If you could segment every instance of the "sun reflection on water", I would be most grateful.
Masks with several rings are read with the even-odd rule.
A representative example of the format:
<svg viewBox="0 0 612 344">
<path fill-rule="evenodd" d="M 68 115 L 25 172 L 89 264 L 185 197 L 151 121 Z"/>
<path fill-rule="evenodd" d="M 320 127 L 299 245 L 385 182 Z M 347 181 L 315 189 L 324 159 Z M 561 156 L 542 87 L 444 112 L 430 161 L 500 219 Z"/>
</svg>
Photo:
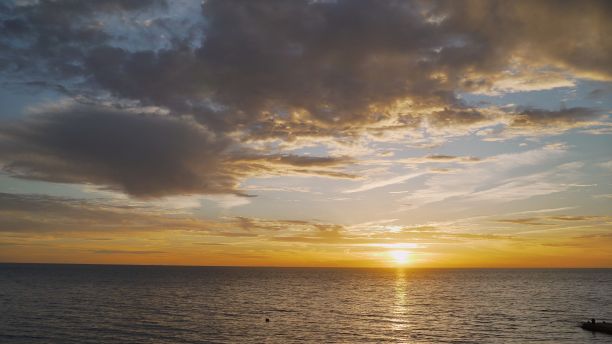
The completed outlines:
<svg viewBox="0 0 612 344">
<path fill-rule="evenodd" d="M 408 284 L 406 272 L 402 267 L 396 270 L 394 290 L 394 302 L 392 312 L 392 329 L 398 339 L 404 337 L 400 334 L 404 334 L 408 326 L 406 317 L 408 312 L 407 301 L 407 292 Z"/>
</svg>

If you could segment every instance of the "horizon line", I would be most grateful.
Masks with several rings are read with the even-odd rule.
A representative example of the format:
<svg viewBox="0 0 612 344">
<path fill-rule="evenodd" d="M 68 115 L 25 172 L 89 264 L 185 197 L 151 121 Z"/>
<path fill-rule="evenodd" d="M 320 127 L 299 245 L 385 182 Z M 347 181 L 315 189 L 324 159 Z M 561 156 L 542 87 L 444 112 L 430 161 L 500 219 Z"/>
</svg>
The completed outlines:
<svg viewBox="0 0 612 344">
<path fill-rule="evenodd" d="M 0 265 L 59 265 L 82 266 L 109 266 L 132 267 L 169 267 L 206 268 L 290 268 L 313 269 L 367 269 L 420 270 L 482 270 L 487 269 L 494 270 L 536 270 L 541 269 L 560 270 L 599 269 L 603 270 L 608 269 L 612 269 L 612 266 L 604 267 L 591 266 L 579 267 L 552 267 L 548 266 L 534 267 L 480 267 L 476 266 L 472 267 L 445 267 L 401 266 L 382 266 L 378 267 L 374 266 L 299 266 L 277 265 L 192 265 L 170 264 L 133 264 L 111 263 L 66 263 L 44 262 L 0 262 Z"/>
</svg>

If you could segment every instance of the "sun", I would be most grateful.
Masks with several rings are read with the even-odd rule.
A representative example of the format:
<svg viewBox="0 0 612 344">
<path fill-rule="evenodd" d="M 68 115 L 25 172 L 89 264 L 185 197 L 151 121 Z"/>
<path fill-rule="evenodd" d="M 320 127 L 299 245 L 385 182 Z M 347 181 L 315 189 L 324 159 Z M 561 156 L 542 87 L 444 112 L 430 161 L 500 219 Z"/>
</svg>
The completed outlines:
<svg viewBox="0 0 612 344">
<path fill-rule="evenodd" d="M 396 265 L 405 265 L 409 263 L 410 259 L 410 253 L 407 251 L 399 250 L 395 250 L 393 251 L 389 251 L 389 254 Z"/>
</svg>

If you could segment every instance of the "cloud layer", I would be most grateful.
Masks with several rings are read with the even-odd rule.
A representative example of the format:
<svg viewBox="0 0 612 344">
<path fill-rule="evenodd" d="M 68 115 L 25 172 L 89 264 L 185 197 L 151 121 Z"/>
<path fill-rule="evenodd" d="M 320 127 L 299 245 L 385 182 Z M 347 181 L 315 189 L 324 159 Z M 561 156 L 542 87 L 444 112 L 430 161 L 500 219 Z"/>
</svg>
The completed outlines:
<svg viewBox="0 0 612 344">
<path fill-rule="evenodd" d="M 15 176 L 58 182 L 91 183 L 141 197 L 202 193 L 240 193 L 239 181 L 254 175 L 300 174 L 355 179 L 354 175 L 339 168 L 351 162 L 350 158 L 283 155 L 277 148 L 259 148 L 267 142 L 287 143 L 302 139 L 349 139 L 376 132 L 394 130 L 414 131 L 425 130 L 442 135 L 459 135 L 476 132 L 488 141 L 524 135 L 543 135 L 602 124 L 601 111 L 585 108 L 571 108 L 554 111 L 538 109 L 504 109 L 475 107 L 460 100 L 460 92 L 499 92 L 499 81 L 515 74 L 528 81 L 530 74 L 546 73 L 551 69 L 577 77 L 605 80 L 612 79 L 610 38 L 612 7 L 607 1 L 432 1 L 207 1 L 195 12 L 181 12 L 180 7 L 198 8 L 198 2 L 177 3 L 154 0 L 131 2 L 108 0 L 87 3 L 76 1 L 19 2 L 0 5 L 0 71 L 8 86 L 53 88 L 78 104 L 42 109 L 28 118 L 5 123 L 0 133 L 0 156 L 4 170 Z M 155 108 L 155 114 L 145 112 L 146 107 Z"/>
<path fill-rule="evenodd" d="M 16 177 L 49 181 L 101 185 L 139 197 L 155 197 L 177 194 L 214 193 L 231 193 L 242 194 L 238 189 L 239 182 L 244 177 L 260 175 L 289 174 L 316 175 L 340 178 L 354 178 L 350 174 L 339 171 L 335 168 L 350 163 L 350 159 L 344 158 L 264 154 L 241 146 L 224 136 L 218 136 L 193 121 L 152 113 L 135 113 L 107 108 L 75 105 L 68 105 L 49 109 L 28 119 L 2 127 L 0 131 L 0 155 L 6 162 L 2 169 Z"/>
</svg>

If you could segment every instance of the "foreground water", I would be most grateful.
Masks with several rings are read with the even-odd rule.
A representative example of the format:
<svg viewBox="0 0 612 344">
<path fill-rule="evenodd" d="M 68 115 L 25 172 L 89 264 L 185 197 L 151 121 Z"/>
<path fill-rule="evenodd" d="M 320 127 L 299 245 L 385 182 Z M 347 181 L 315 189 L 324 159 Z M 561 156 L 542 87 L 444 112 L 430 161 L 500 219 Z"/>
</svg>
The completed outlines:
<svg viewBox="0 0 612 344">
<path fill-rule="evenodd" d="M 343 269 L 240 268 L 47 265 L 22 265 L 0 264 L 0 343 L 364 343 L 611 343 L 612 336 L 584 331 L 577 326 L 579 322 L 591 317 L 612 321 L 612 270 L 433 270 Z"/>
</svg>

